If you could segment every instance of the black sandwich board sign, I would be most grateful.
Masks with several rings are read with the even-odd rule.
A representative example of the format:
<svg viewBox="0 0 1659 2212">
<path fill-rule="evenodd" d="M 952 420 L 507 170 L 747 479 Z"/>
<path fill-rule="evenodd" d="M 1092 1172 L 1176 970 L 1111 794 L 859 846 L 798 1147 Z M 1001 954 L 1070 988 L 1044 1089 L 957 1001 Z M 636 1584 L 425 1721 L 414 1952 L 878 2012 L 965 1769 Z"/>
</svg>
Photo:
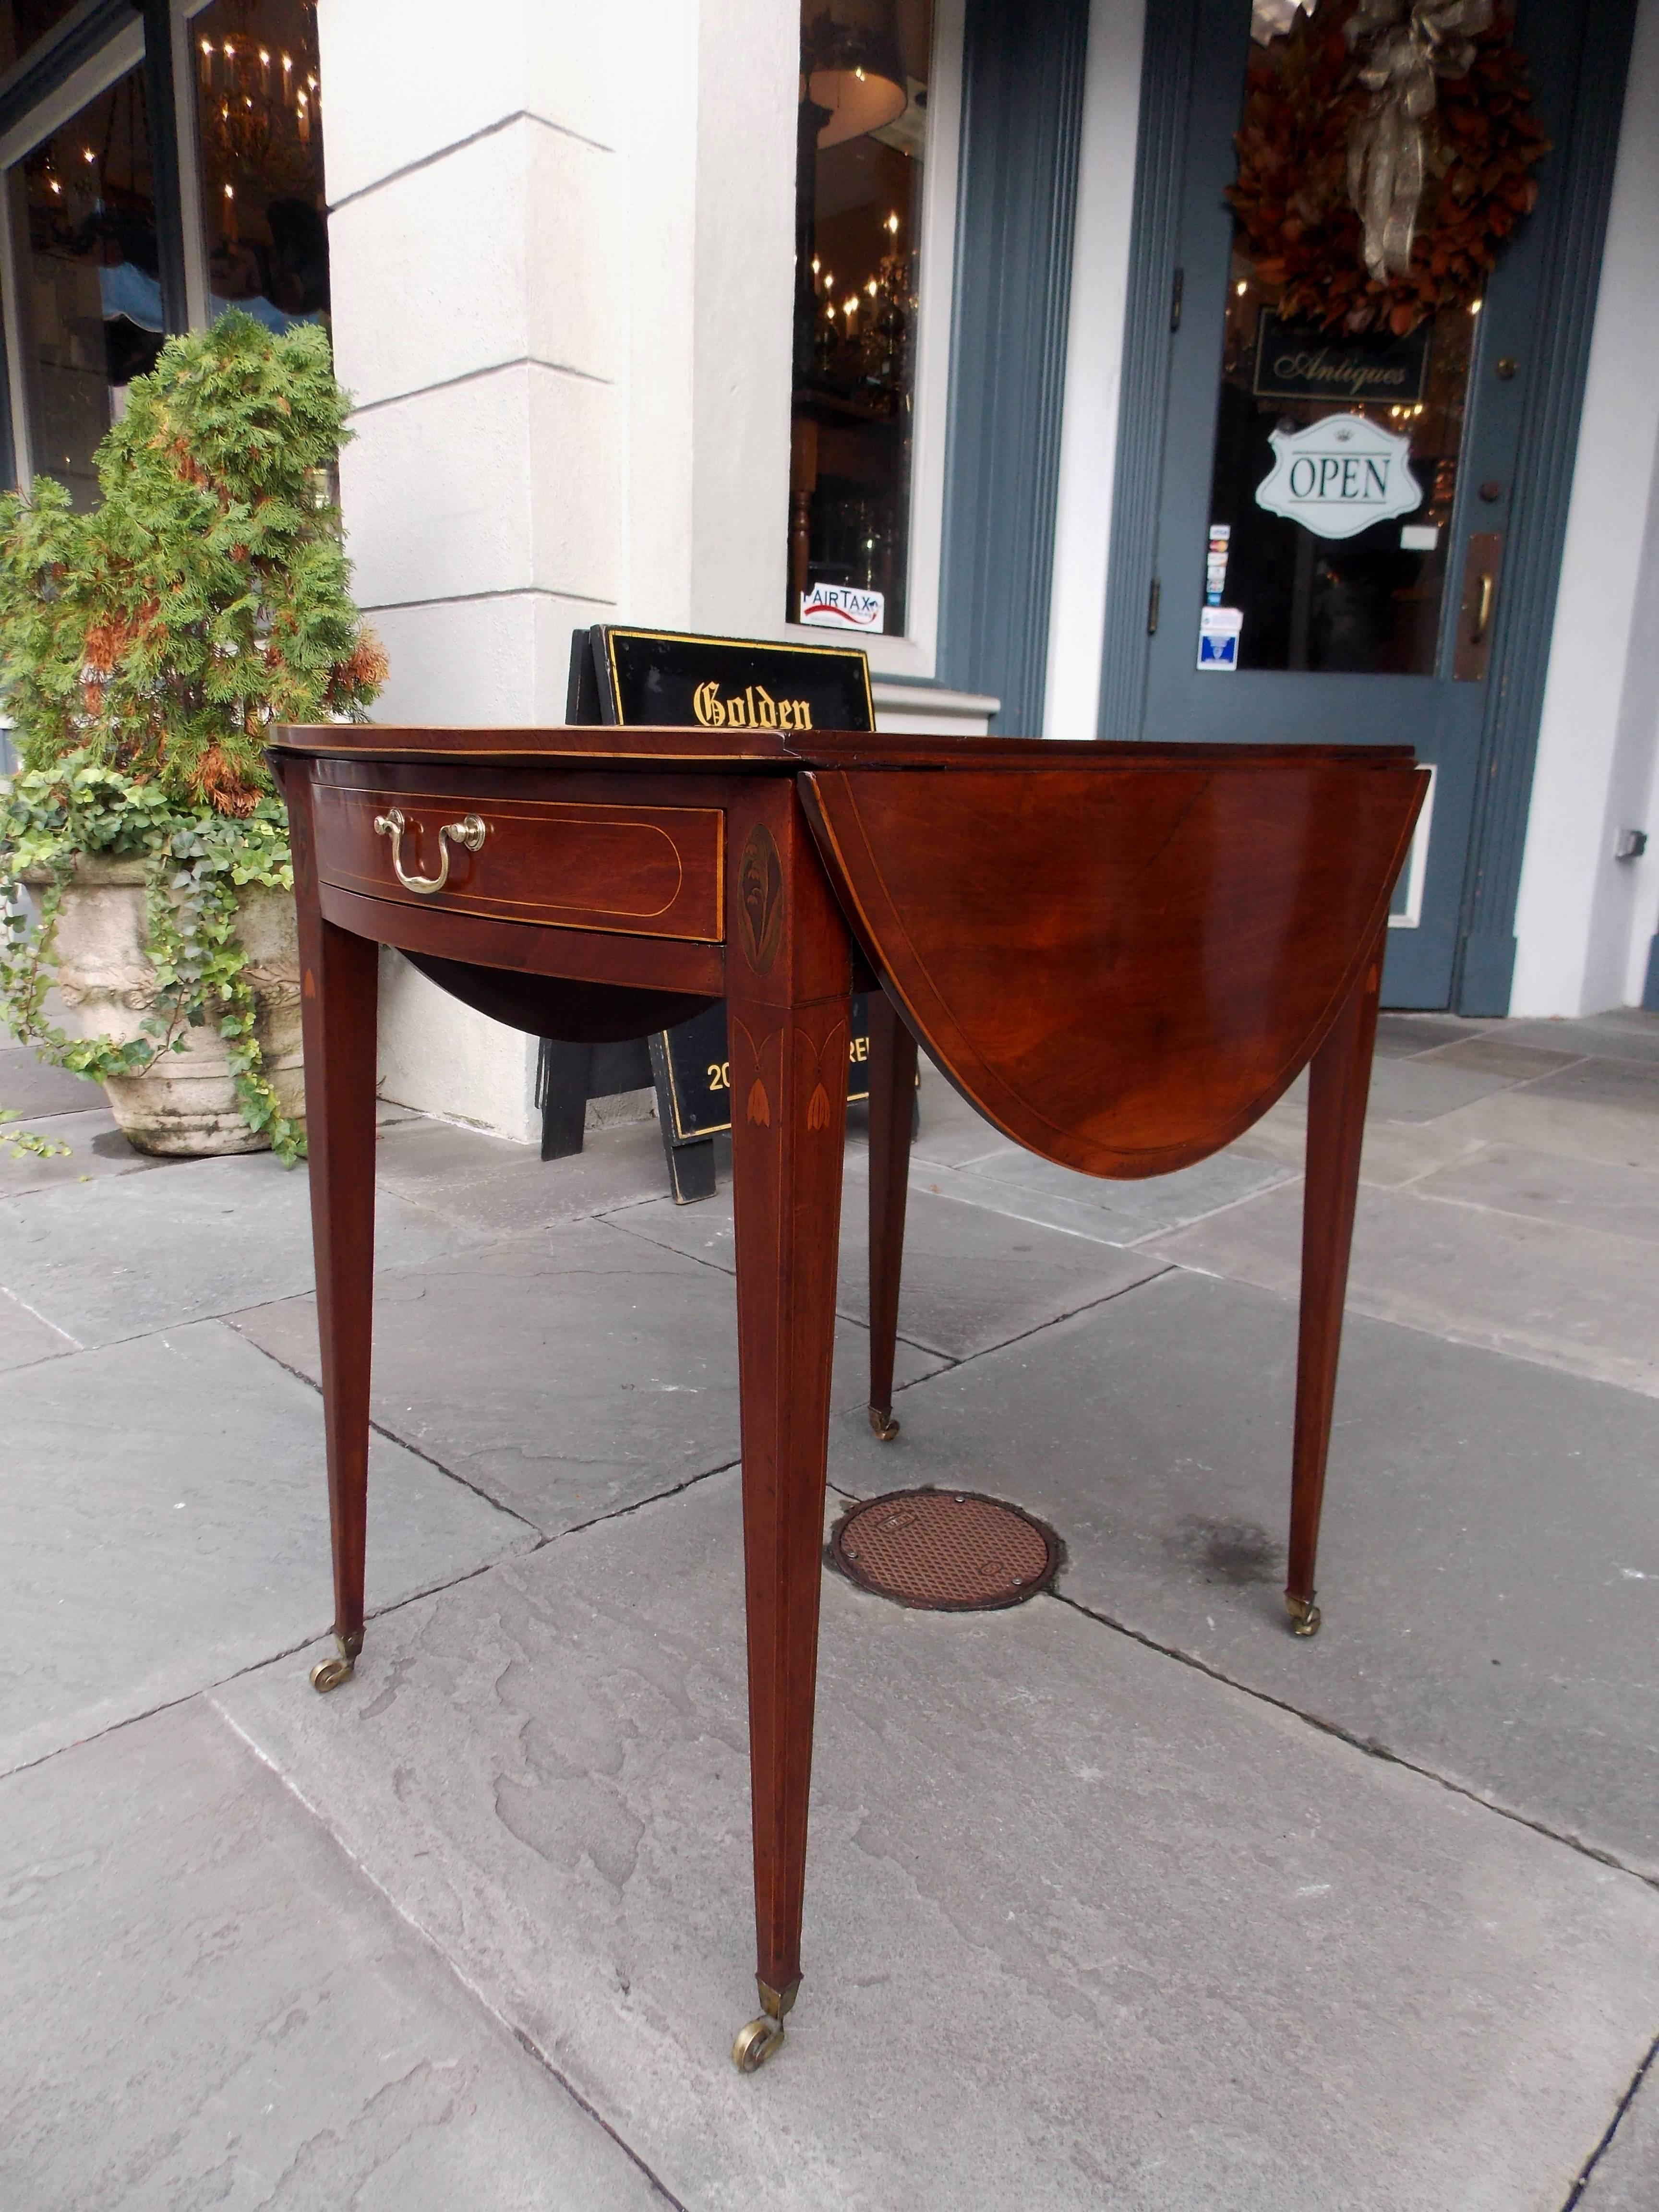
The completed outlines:
<svg viewBox="0 0 1659 2212">
<path fill-rule="evenodd" d="M 655 1072 L 657 1051 L 660 1046 L 663 1063 L 657 1075 L 659 1113 L 667 1105 L 665 1123 L 678 1146 L 730 1131 L 731 1119 L 726 1008 L 723 1003 L 649 1040 Z M 866 999 L 855 994 L 852 1006 L 848 1100 L 861 1101 L 868 1098 L 868 1026 Z"/>
<path fill-rule="evenodd" d="M 873 730 L 874 719 L 866 655 L 845 648 L 732 640 L 599 625 L 574 635 L 567 721 L 629 726 Z"/>
<path fill-rule="evenodd" d="M 847 648 L 733 640 L 598 624 L 574 633 L 566 717 L 568 724 L 692 727 L 873 730 L 874 718 L 866 655 Z M 731 1127 L 726 1007 L 722 1005 L 634 1045 L 581 1047 L 544 1040 L 538 1080 L 544 1160 L 580 1151 L 586 1102 L 653 1083 L 673 1195 L 680 1204 L 714 1194 L 714 1137 Z M 848 1099 L 868 1098 L 867 1002 L 861 994 L 853 1000 Z"/>
</svg>

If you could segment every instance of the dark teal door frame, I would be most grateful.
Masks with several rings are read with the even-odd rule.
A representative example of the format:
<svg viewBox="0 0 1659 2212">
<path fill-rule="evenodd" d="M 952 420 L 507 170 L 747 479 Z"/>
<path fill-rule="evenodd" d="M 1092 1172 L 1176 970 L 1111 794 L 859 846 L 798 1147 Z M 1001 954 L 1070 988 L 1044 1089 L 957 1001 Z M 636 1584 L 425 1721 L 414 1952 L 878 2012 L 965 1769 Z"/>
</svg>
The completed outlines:
<svg viewBox="0 0 1659 2212">
<path fill-rule="evenodd" d="M 1471 1015 L 1506 1012 L 1515 957 L 1514 917 L 1561 554 L 1634 15 L 1634 0 L 1601 0 L 1583 9 L 1566 62 L 1539 91 L 1554 143 L 1540 207 L 1511 251 L 1538 260 L 1538 355 L 1528 382 L 1476 776 L 1474 810 L 1460 906 L 1451 1004 Z M 1130 289 L 1127 317 L 1101 698 L 1101 736 L 1136 738 L 1143 733 L 1149 662 L 1149 605 L 1164 483 L 1171 350 L 1171 304 L 1180 252 L 1181 198 L 1195 83 L 1200 0 L 1148 0 Z"/>
<path fill-rule="evenodd" d="M 968 0 L 964 21 L 963 83 L 938 657 L 939 681 L 1001 699 L 994 729 L 1012 735 L 1039 732 L 1043 715 L 1073 245 L 1090 0 Z"/>
</svg>

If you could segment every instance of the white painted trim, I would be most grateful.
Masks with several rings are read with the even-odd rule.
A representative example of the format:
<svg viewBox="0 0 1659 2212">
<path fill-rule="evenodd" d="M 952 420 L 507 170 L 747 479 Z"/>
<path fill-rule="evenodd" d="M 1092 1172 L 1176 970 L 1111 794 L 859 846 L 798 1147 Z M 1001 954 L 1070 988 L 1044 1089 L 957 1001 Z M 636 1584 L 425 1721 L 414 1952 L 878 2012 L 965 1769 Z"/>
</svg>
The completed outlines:
<svg viewBox="0 0 1659 2212">
<path fill-rule="evenodd" d="M 3 96 L 33 67 L 76 30 L 101 5 L 101 0 L 79 0 L 79 3 L 37 40 L 0 77 L 0 96 Z"/>
<path fill-rule="evenodd" d="M 1092 738 L 1097 729 L 1109 536 L 1131 246 L 1146 0 L 1091 0 L 1085 81 L 1042 733 L 1066 738 Z"/>
<path fill-rule="evenodd" d="M 1659 291 L 1653 282 L 1654 239 L 1659 233 L 1659 0 L 1640 0 L 1623 112 L 1573 476 L 1516 908 L 1513 1014 L 1567 1017 L 1608 1009 L 1638 998 L 1659 891 L 1659 854 L 1624 864 L 1612 858 L 1615 830 L 1650 823 L 1659 746 L 1659 692 L 1651 641 L 1659 589 Z"/>
<path fill-rule="evenodd" d="M 1426 764 L 1430 782 L 1415 828 L 1406 865 L 1407 892 L 1404 911 L 1389 915 L 1389 928 L 1416 928 L 1420 927 L 1423 896 L 1426 877 L 1437 775 L 1436 764 Z"/>
<path fill-rule="evenodd" d="M 17 206 L 10 173 L 0 173 L 0 307 L 4 321 L 4 368 L 9 396 L 14 466 L 18 486 L 26 491 L 33 484 L 34 474 L 29 404 L 22 337 L 21 300 L 17 277 Z"/>
<path fill-rule="evenodd" d="M 1000 700 L 989 696 L 972 694 L 939 687 L 872 678 L 872 690 L 878 731 L 892 734 L 982 737 L 988 735 L 989 720 L 1000 710 Z"/>
<path fill-rule="evenodd" d="M 873 674 L 927 679 L 935 674 L 939 628 L 954 268 L 960 152 L 964 0 L 936 0 L 933 53 L 928 94 L 921 245 L 921 289 L 917 334 L 906 633 L 902 636 L 872 636 L 863 641 Z M 823 631 L 782 621 L 769 634 L 782 639 L 823 641 Z"/>
<path fill-rule="evenodd" d="M 211 3 L 211 0 L 172 0 L 172 61 L 177 119 L 177 152 L 183 228 L 187 319 L 192 331 L 204 328 L 210 319 L 210 289 L 203 203 L 198 86 L 191 20 Z"/>
<path fill-rule="evenodd" d="M 991 717 L 1000 710 L 1001 702 L 998 697 L 931 685 L 919 685 L 872 677 L 872 696 L 877 706 L 916 702 L 942 713 Z"/>
<path fill-rule="evenodd" d="M 1637 1006 L 1643 1002 L 1653 939 L 1659 933 L 1659 681 L 1650 650 L 1632 656 L 1636 665 L 1626 672 L 1626 718 L 1638 738 L 1645 722 L 1649 760 L 1644 789 L 1632 777 L 1629 802 L 1620 809 L 1617 790 L 1608 812 L 1621 811 L 1626 818 L 1617 827 L 1645 827 L 1649 842 L 1644 855 L 1619 864 L 1620 872 L 1634 876 L 1629 896 L 1633 918 L 1629 939 L 1622 996 L 1625 1003 Z M 1659 445 L 1656 441 L 1652 483 L 1649 497 L 1643 566 L 1644 618 L 1651 624 L 1659 615 Z"/>
<path fill-rule="evenodd" d="M 0 168 L 9 168 L 46 138 L 72 118 L 78 111 L 143 60 L 144 48 L 143 20 L 135 15 L 134 19 L 0 138 Z"/>
</svg>

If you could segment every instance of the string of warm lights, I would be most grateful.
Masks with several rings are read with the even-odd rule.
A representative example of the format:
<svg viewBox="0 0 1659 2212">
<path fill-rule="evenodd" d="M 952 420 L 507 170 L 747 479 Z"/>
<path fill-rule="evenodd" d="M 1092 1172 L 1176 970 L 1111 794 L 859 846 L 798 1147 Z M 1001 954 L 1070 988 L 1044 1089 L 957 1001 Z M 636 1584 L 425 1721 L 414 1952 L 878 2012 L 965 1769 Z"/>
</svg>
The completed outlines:
<svg viewBox="0 0 1659 2212">
<path fill-rule="evenodd" d="M 291 102 L 298 111 L 314 104 L 319 94 L 319 80 L 313 70 L 297 75 L 294 57 L 287 52 L 275 52 L 270 47 L 226 36 L 220 44 L 204 36 L 198 40 L 199 70 L 203 88 L 210 93 L 216 88 L 216 60 L 226 88 L 239 94 L 242 89 L 239 64 L 251 65 L 257 58 L 262 94 L 271 92 L 273 68 L 276 69 L 279 94 L 285 106 Z"/>
<path fill-rule="evenodd" d="M 224 239 L 232 245 L 239 240 L 238 180 L 254 175 L 270 184 L 284 167 L 294 170 L 293 188 L 300 188 L 310 162 L 313 125 L 320 121 L 320 82 L 309 57 L 244 33 L 227 33 L 217 40 L 204 34 L 197 38 L 197 63 L 204 145 Z"/>
<path fill-rule="evenodd" d="M 883 226 L 890 240 L 889 252 L 882 257 L 877 273 L 866 281 L 861 293 L 854 287 L 838 301 L 835 273 L 824 268 L 819 257 L 814 255 L 811 265 L 815 295 L 823 302 L 823 329 L 835 341 L 853 340 L 876 328 L 884 310 L 890 307 L 908 313 L 911 274 L 908 256 L 898 250 L 899 216 L 895 210 L 885 218 Z"/>
</svg>

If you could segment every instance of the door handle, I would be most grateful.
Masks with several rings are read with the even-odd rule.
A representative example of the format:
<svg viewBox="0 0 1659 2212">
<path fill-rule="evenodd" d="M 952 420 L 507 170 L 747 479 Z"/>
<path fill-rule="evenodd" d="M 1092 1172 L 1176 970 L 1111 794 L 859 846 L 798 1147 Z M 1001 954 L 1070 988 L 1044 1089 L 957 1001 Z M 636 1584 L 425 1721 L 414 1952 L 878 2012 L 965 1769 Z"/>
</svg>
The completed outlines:
<svg viewBox="0 0 1659 2212">
<path fill-rule="evenodd" d="M 1453 633 L 1453 678 L 1460 682 L 1485 680 L 1492 647 L 1493 619 L 1504 558 L 1504 532 L 1482 532 L 1471 534 L 1465 550 L 1459 605 Z"/>
<path fill-rule="evenodd" d="M 488 827 L 477 814 L 469 814 L 459 822 L 442 825 L 438 832 L 441 864 L 438 875 L 428 878 L 405 871 L 401 858 L 401 837 L 408 824 L 400 809 L 393 808 L 374 819 L 374 834 L 391 837 L 393 872 L 400 884 L 410 891 L 426 896 L 443 890 L 448 880 L 451 856 L 448 841 L 452 839 L 475 854 L 483 847 Z"/>
<path fill-rule="evenodd" d="M 1492 572 L 1487 568 L 1480 576 L 1478 605 L 1469 641 L 1473 645 L 1480 645 L 1484 640 L 1489 625 L 1494 597 L 1496 579 Z"/>
</svg>

